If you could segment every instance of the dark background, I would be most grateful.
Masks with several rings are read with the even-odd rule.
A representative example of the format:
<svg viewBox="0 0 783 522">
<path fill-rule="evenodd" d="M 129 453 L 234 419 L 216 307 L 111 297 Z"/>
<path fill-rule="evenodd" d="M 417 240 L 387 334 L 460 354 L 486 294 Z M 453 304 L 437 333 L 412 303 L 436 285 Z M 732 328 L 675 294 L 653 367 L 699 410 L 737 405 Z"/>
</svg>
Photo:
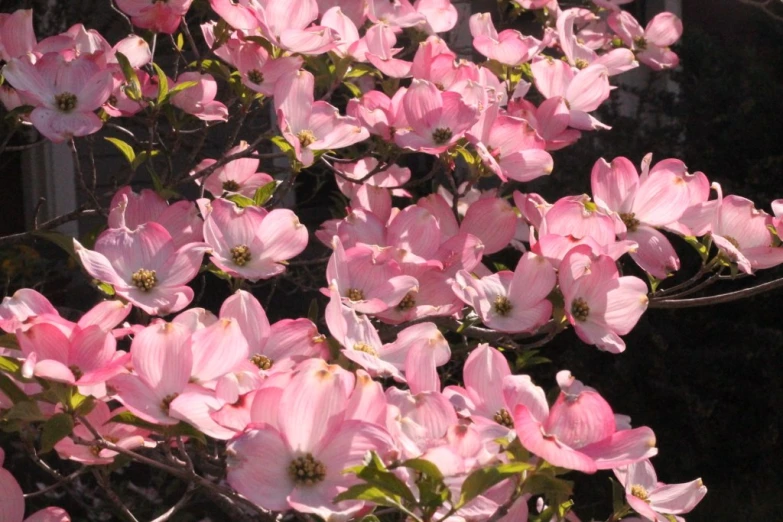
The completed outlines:
<svg viewBox="0 0 783 522">
<path fill-rule="evenodd" d="M 540 352 L 553 362 L 529 369 L 540 384 L 553 387 L 554 372 L 565 367 L 606 396 L 616 412 L 632 415 L 634 425 L 647 425 L 655 429 L 661 454 L 653 460 L 661 482 L 676 483 L 702 477 L 710 492 L 688 521 L 742 520 L 764 522 L 783 519 L 783 453 L 780 440 L 783 415 L 783 335 L 778 292 L 730 304 L 701 309 L 650 310 L 626 339 L 628 350 L 620 355 L 604 354 L 580 341 L 568 330 Z M 528 187 L 552 199 L 567 193 L 589 193 L 589 171 L 598 157 L 626 156 L 638 164 L 645 152 L 654 152 L 654 159 L 681 157 L 692 171 L 700 170 L 722 185 L 726 194 L 735 193 L 755 200 L 758 208 L 769 209 L 769 202 L 783 195 L 781 172 L 783 165 L 783 23 L 735 0 L 683 0 L 684 37 L 675 49 L 681 57 L 681 68 L 620 89 L 641 99 L 640 118 L 625 118 L 616 103 L 602 108 L 601 119 L 614 127 L 611 131 L 587 134 L 578 144 L 555 154 L 555 171 L 551 177 Z M 0 0 L 0 11 L 9 12 L 18 7 L 36 5 L 37 24 L 64 30 L 77 20 L 102 31 L 123 31 L 116 17 L 106 18 L 104 2 L 63 3 L 46 13 L 39 2 Z M 10 233 L 22 227 L 18 158 L 4 155 L 0 160 L 2 221 Z M 583 520 L 608 517 L 611 494 L 606 472 L 577 482 L 576 508 Z M 180 492 L 181 486 L 162 477 L 151 479 L 134 468 L 115 481 L 154 487 L 146 492 L 128 491 L 131 496 L 165 499 Z M 52 287 L 55 304 L 75 307 L 97 296 L 81 279 Z M 71 268 L 58 251 L 34 242 L 42 267 L 61 276 Z M 730 291 L 782 276 L 783 272 L 774 269 L 742 281 L 711 288 L 710 292 Z M 14 470 L 26 491 L 34 490 L 35 480 L 49 481 L 27 470 L 21 458 Z M 306 315 L 309 298 L 286 299 L 284 316 Z M 675 239 L 686 273 L 698 260 L 684 243 Z M 19 253 L 16 248 L 0 252 L 5 277 Z M 330 202 L 318 199 L 306 205 L 302 212 L 319 215 Z M 57 502 L 70 509 L 77 521 L 83 507 L 64 498 Z M 645 1 L 626 6 L 644 23 Z M 668 78 L 679 86 L 679 97 L 659 89 Z M 209 516 L 209 502 L 203 499 L 197 516 Z M 495 3 L 477 2 L 476 12 L 495 7 Z M 9 280 L 7 289 L 12 292 L 22 279 Z M 216 300 L 228 291 L 221 287 L 214 295 Z"/>
</svg>

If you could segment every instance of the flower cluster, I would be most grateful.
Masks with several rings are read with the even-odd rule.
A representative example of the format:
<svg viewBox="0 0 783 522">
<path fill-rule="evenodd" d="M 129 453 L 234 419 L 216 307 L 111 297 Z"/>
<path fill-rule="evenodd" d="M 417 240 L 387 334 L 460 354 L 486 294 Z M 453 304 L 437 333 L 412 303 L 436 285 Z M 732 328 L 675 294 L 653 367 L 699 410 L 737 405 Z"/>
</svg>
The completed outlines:
<svg viewBox="0 0 783 522">
<path fill-rule="evenodd" d="M 170 35 L 179 58 L 171 78 L 156 61 L 150 41 L 134 34 L 112 45 L 99 33 L 77 24 L 65 33 L 37 41 L 29 9 L 0 16 L 0 59 L 5 61 L 0 101 L 20 125 L 30 125 L 52 142 L 62 142 L 112 129 L 134 136 L 132 143 L 109 137 L 126 159 L 129 184 L 140 165 L 146 166 L 155 188 L 135 192 L 128 183 L 111 196 L 106 227 L 94 240 L 72 240 L 74 258 L 106 297 L 72 322 L 35 289 L 21 289 L 0 304 L 0 327 L 14 343 L 0 349 L 0 420 L 41 435 L 40 448 L 87 466 L 111 464 L 120 455 L 142 463 L 161 457 L 157 467 L 271 516 L 294 510 L 330 520 L 359 519 L 384 506 L 413 520 L 576 520 L 567 473 L 612 470 L 625 494 L 610 519 L 619 520 L 634 512 L 648 521 L 681 520 L 707 492 L 700 480 L 674 485 L 659 484 L 650 460 L 657 452 L 654 432 L 616 413 L 600 393 L 561 369 L 554 396 L 508 362 L 510 354 L 541 345 L 571 326 L 582 341 L 614 354 L 626 350 L 624 339 L 651 305 L 662 305 L 704 287 L 701 275 L 736 276 L 783 263 L 783 199 L 767 214 L 675 159 L 643 158 L 639 171 L 628 158 L 598 159 L 591 172 L 592 195 L 566 195 L 550 203 L 523 184 L 554 172 L 552 152 L 570 146 L 585 132 L 611 129 L 594 114 L 612 93 L 612 77 L 644 64 L 656 71 L 678 66 L 672 47 L 683 32 L 680 20 L 670 12 L 657 15 L 645 28 L 619 7 L 627 0 L 595 0 L 591 8 L 561 8 L 556 0 L 514 0 L 514 11 L 531 10 L 543 27 L 536 36 L 495 27 L 490 13 L 473 13 L 467 23 L 480 64 L 460 59 L 439 34 L 453 29 L 461 16 L 449 0 L 265 0 L 209 0 L 216 19 L 201 25 L 202 51 L 187 28 L 191 0 L 117 0 L 117 7 L 142 34 Z M 262 305 L 254 291 L 263 282 L 290 277 L 307 247 L 324 250 L 323 259 L 301 258 L 299 266 L 317 266 L 323 315 L 316 303 L 309 317 L 269 320 L 276 301 Z M 340 192 L 334 217 L 311 226 L 299 209 L 283 208 L 305 176 L 319 187 L 334 182 Z M 9 472 L 0 468 L 0 519 L 16 521 L 24 516 L 23 493 Z M 238 123 L 222 153 L 189 151 L 189 133 L 207 133 L 229 119 Z M 198 474 L 188 448 L 212 438 L 227 485 Z M 697 278 L 661 290 L 682 265 L 671 241 L 691 244 L 703 261 Z M 199 275 L 228 281 L 231 295 L 212 311 L 202 307 L 192 282 Z M 240 132 L 247 117 L 263 108 L 274 119 L 269 131 Z M 27 520 L 69 520 L 63 510 L 50 508 Z M 180 173 L 173 160 L 183 147 L 192 163 Z M 142 139 L 126 128 L 142 121 L 149 135 Z M 201 190 L 198 200 L 183 199 L 180 186 Z"/>
</svg>

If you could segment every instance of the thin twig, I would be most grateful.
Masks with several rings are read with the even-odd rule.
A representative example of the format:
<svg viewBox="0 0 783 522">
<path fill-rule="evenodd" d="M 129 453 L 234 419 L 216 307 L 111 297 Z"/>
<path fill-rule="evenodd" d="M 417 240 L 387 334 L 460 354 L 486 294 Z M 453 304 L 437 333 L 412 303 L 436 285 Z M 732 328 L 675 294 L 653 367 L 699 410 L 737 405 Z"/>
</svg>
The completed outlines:
<svg viewBox="0 0 783 522">
<path fill-rule="evenodd" d="M 652 299 L 649 304 L 649 308 L 674 309 L 706 306 L 731 302 L 765 293 L 779 288 L 783 288 L 783 278 L 775 280 L 746 289 L 728 293 L 705 297 L 688 299 L 670 299 L 658 301 Z"/>
</svg>

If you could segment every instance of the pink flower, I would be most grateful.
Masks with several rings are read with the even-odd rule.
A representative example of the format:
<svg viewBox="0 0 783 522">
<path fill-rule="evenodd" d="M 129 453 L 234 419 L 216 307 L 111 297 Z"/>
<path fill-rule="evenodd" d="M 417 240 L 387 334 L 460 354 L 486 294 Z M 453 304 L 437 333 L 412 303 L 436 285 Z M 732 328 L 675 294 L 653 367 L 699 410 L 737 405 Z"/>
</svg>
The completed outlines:
<svg viewBox="0 0 783 522">
<path fill-rule="evenodd" d="M 176 249 L 188 243 L 203 241 L 203 222 L 199 215 L 196 207 L 192 202 L 184 200 L 170 204 L 152 190 L 144 189 L 137 195 L 130 186 L 126 186 L 117 191 L 113 197 L 109 207 L 110 211 L 108 221 L 109 228 L 127 228 L 132 230 L 148 222 L 155 222 L 164 227 L 170 233 Z"/>
<path fill-rule="evenodd" d="M 520 259 L 514 272 L 506 270 L 478 279 L 465 271 L 457 272 L 453 288 L 457 296 L 474 308 L 484 324 L 493 329 L 505 332 L 533 332 L 550 318 L 552 311 L 552 304 L 546 298 L 553 289 L 556 281 L 555 271 L 545 258 L 529 252 Z"/>
<path fill-rule="evenodd" d="M 565 311 L 568 319 L 581 339 L 587 343 L 596 345 L 599 349 L 615 353 L 619 353 L 625 350 L 625 344 L 619 336 L 626 334 L 633 328 L 648 305 L 647 286 L 642 280 L 632 276 L 620 277 L 614 259 L 604 255 L 595 256 L 587 245 L 580 245 L 572 249 L 565 257 L 560 266 L 559 281 L 565 302 Z"/>
<path fill-rule="evenodd" d="M 610 89 L 608 78 L 608 70 L 604 65 L 596 64 L 591 65 L 575 73 L 571 66 L 565 62 L 548 58 L 542 58 L 533 61 L 531 68 L 536 87 L 547 100 L 556 98 L 560 98 L 564 101 L 569 112 L 569 126 L 581 130 L 609 129 L 603 124 L 588 114 L 594 111 L 609 97 Z"/>
<path fill-rule="evenodd" d="M 177 84 L 193 81 L 197 84 L 177 93 L 171 98 L 171 103 L 185 112 L 205 121 L 228 121 L 228 109 L 223 103 L 215 100 L 217 93 L 217 83 L 210 74 L 201 74 L 197 72 L 188 72 L 180 75 L 177 80 Z"/>
<path fill-rule="evenodd" d="M 67 62 L 60 54 L 50 53 L 45 55 L 33 65 L 24 59 L 12 59 L 2 70 L 3 76 L 36 107 L 30 115 L 30 119 L 34 126 L 45 136 L 57 144 L 75 136 L 85 136 L 96 132 L 103 126 L 101 121 L 93 112 L 106 102 L 112 90 L 112 76 L 110 70 L 102 69 L 86 56 L 80 56 Z"/>
<path fill-rule="evenodd" d="M 584 10 L 573 8 L 561 12 L 557 19 L 557 31 L 560 44 L 569 63 L 580 70 L 593 63 L 605 65 L 610 76 L 630 70 L 638 66 L 632 51 L 625 48 L 614 49 L 599 56 L 595 51 L 581 42 L 578 36 L 574 31 L 574 25 L 581 17 Z"/>
<path fill-rule="evenodd" d="M 346 304 L 358 312 L 372 314 L 381 312 L 400 303 L 409 292 L 416 290 L 418 282 L 413 276 L 403 275 L 398 263 L 390 257 L 392 253 L 388 250 L 378 251 L 366 245 L 361 244 L 347 250 L 344 249 L 339 238 L 335 237 L 333 241 L 334 251 L 327 266 L 326 275 L 329 286 L 334 286 Z"/>
<path fill-rule="evenodd" d="M 490 13 L 477 13 L 470 17 L 470 30 L 473 37 L 473 45 L 480 53 L 488 58 L 509 66 L 516 66 L 531 60 L 543 47 L 542 42 L 530 36 L 524 36 L 517 30 L 507 29 L 498 34 L 492 21 Z"/>
<path fill-rule="evenodd" d="M 212 247 L 211 259 L 214 264 L 234 277 L 239 277 L 251 280 L 267 279 L 285 271 L 285 262 L 299 254 L 305 249 L 308 241 L 307 229 L 299 221 L 296 215 L 288 209 L 275 209 L 270 212 L 264 209 L 253 207 L 240 208 L 226 200 L 218 199 L 211 202 L 211 210 L 205 219 L 204 232 L 206 242 Z"/>
<path fill-rule="evenodd" d="M 658 481 L 654 468 L 648 459 L 641 461 L 622 468 L 617 468 L 613 470 L 618 479 L 625 489 L 626 495 L 626 502 L 638 513 L 646 519 L 655 522 L 667 522 L 672 519 L 665 515 L 676 515 L 685 514 L 693 510 L 706 494 L 707 490 L 700 478 L 687 483 L 667 485 Z M 683 520 L 679 517 L 672 517 L 678 520 Z"/>
<path fill-rule="evenodd" d="M 513 413 L 518 404 L 523 404 L 537 416 L 546 415 L 547 405 L 544 390 L 533 384 L 530 377 L 526 375 L 512 375 L 507 360 L 499 351 L 486 344 L 481 344 L 471 352 L 464 365 L 463 373 L 464 387 L 456 386 L 448 386 L 443 392 L 461 415 L 468 416 L 476 423 L 485 426 L 491 426 L 494 438 L 506 437 L 513 426 Z"/>
<path fill-rule="evenodd" d="M 315 151 L 343 148 L 364 140 L 370 136 L 367 130 L 359 126 L 355 118 L 339 115 L 338 109 L 323 101 L 313 101 L 314 77 L 309 71 L 298 71 L 297 73 L 283 78 L 278 82 L 275 93 L 275 106 L 278 116 L 280 128 L 285 138 L 294 148 L 297 158 L 306 167 L 312 165 Z"/>
<path fill-rule="evenodd" d="M 286 56 L 275 58 L 270 58 L 267 51 L 260 45 L 250 42 L 244 42 L 234 57 L 235 64 L 243 79 L 243 84 L 256 92 L 269 96 L 274 94 L 277 84 L 281 79 L 295 74 L 301 68 L 303 61 L 300 56 Z"/>
<path fill-rule="evenodd" d="M 267 0 L 256 8 L 257 15 L 260 21 L 259 28 L 264 37 L 272 43 L 293 53 L 309 55 L 316 55 L 324 53 L 335 47 L 335 39 L 331 30 L 325 27 L 309 25 L 320 16 L 316 0 Z"/>
<path fill-rule="evenodd" d="M 730 261 L 736 264 L 741 271 L 750 274 L 753 270 L 773 267 L 783 263 L 783 248 L 773 246 L 773 237 L 768 227 L 773 226 L 772 217 L 762 211 L 756 210 L 753 202 L 740 196 L 731 195 L 721 199 L 714 216 L 711 227 L 713 241 Z"/>
<path fill-rule="evenodd" d="M 84 387 L 95 385 L 101 385 L 114 376 L 125 371 L 126 353 L 116 351 L 116 339 L 107 331 L 97 325 L 75 327 L 68 336 L 53 324 L 43 322 L 34 325 L 25 330 L 17 330 L 17 334 L 22 351 L 26 358 L 22 371 L 23 377 L 30 378 L 34 375 L 42 378 Z M 96 395 L 101 396 L 106 392 L 102 387 L 96 391 Z M 93 391 L 88 388 L 85 392 Z"/>
<path fill-rule="evenodd" d="M 620 237 L 638 243 L 638 250 L 630 254 L 640 267 L 657 278 L 663 279 L 680 267 L 679 259 L 668 239 L 655 229 L 671 224 L 679 219 L 691 203 L 690 177 L 684 164 L 680 160 L 670 159 L 659 162 L 649 171 L 645 168 L 641 178 L 633 165 L 627 158 L 617 157 L 610 164 L 601 158 L 594 166 L 591 174 L 594 199 L 598 204 L 616 213 L 623 224 L 619 231 Z"/>
<path fill-rule="evenodd" d="M 204 179 L 200 177 L 196 183 L 203 183 L 204 187 L 216 198 L 220 197 L 224 192 L 241 194 L 252 199 L 258 188 L 275 181 L 270 175 L 262 172 L 256 172 L 261 162 L 256 158 L 241 158 L 230 162 L 216 169 Z M 217 162 L 213 159 L 203 159 L 194 169 L 191 175 L 198 175 L 200 171 L 205 169 Z M 241 141 L 240 144 L 225 152 L 227 156 L 246 150 L 248 146 L 247 141 Z"/>
<path fill-rule="evenodd" d="M 617 10 L 609 16 L 608 22 L 613 31 L 622 39 L 624 44 L 633 50 L 639 60 L 655 70 L 659 70 L 676 67 L 679 62 L 678 56 L 668 48 L 682 36 L 683 26 L 681 20 L 674 14 L 667 12 L 659 13 L 643 29 L 632 15 L 626 11 Z"/>
<path fill-rule="evenodd" d="M 328 365 L 324 361 L 313 359 L 302 364 L 288 385 L 284 387 L 278 402 L 277 415 L 269 418 L 269 422 L 256 424 L 228 445 L 228 482 L 238 492 L 259 506 L 274 511 L 284 511 L 289 509 L 316 514 L 326 519 L 336 513 L 347 515 L 355 512 L 362 506 L 362 502 L 348 502 L 335 505 L 332 499 L 358 480 L 352 475 L 343 473 L 343 469 L 360 464 L 366 453 L 372 450 L 383 452 L 391 443 L 388 434 L 376 425 L 356 420 L 346 420 L 349 395 L 354 386 L 354 375 L 334 365 Z"/>
<path fill-rule="evenodd" d="M 188 243 L 177 249 L 169 232 L 158 223 L 148 222 L 132 230 L 127 228 L 109 229 L 102 233 L 96 242 L 94 251 L 85 248 L 74 239 L 74 248 L 86 271 L 98 280 L 113 286 L 117 295 L 124 298 L 151 315 L 164 315 L 181 310 L 193 300 L 193 290 L 185 285 L 199 272 L 206 245 L 202 243 Z"/>
<path fill-rule="evenodd" d="M 554 405 L 542 412 L 535 412 L 523 404 L 517 405 L 514 414 L 514 427 L 520 441 L 525 448 L 553 465 L 588 473 L 601 469 L 611 469 L 631 464 L 656 455 L 655 438 L 653 431 L 646 427 L 617 431 L 613 410 L 606 401 L 593 389 L 585 386 L 564 369 L 556 375 L 561 391 Z"/>
<path fill-rule="evenodd" d="M 433 83 L 421 80 L 414 80 L 404 97 L 402 103 L 409 126 L 407 130 L 398 130 L 395 136 L 395 142 L 401 147 L 436 155 L 445 151 L 460 139 L 464 134 L 478 119 L 477 111 L 463 102 L 461 95 L 455 92 L 440 92 Z"/>
<path fill-rule="evenodd" d="M 117 6 L 131 17 L 132 23 L 138 27 L 162 33 L 170 34 L 174 33 L 188 10 L 193 0 L 117 0 Z"/>
<path fill-rule="evenodd" d="M 30 522 L 70 522 L 70 517 L 63 509 L 55 507 L 46 508 L 35 513 L 26 519 L 24 519 L 25 507 L 25 501 L 23 492 L 19 484 L 10 472 L 5 469 L 0 467 L 0 514 L 3 522 L 23 522 L 23 520 Z M 3 464 L 5 455 L 4 451 L 0 447 L 0 466 Z"/>
<path fill-rule="evenodd" d="M 33 26 L 33 9 L 22 10 L 20 9 L 11 14 L 3 13 L 0 14 L 0 60 L 9 61 L 13 58 L 20 58 L 31 52 L 36 44 L 36 39 Z"/>
</svg>

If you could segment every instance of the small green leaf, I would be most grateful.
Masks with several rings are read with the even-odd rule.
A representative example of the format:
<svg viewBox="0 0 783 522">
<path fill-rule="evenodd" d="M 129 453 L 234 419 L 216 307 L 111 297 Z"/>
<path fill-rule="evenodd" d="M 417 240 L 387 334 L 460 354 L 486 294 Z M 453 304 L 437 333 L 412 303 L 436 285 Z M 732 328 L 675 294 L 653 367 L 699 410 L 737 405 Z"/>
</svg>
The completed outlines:
<svg viewBox="0 0 783 522">
<path fill-rule="evenodd" d="M 147 151 L 142 151 L 138 154 L 133 162 L 132 161 L 131 167 L 135 170 L 141 165 L 145 162 L 151 157 L 154 157 L 160 154 L 160 151 L 156 150 L 152 150 L 151 153 Z"/>
<path fill-rule="evenodd" d="M 54 415 L 43 424 L 43 428 L 41 436 L 41 453 L 46 453 L 50 451 L 54 448 L 55 444 L 72 433 L 74 425 L 73 419 L 70 414 L 62 413 Z"/>
<path fill-rule="evenodd" d="M 313 298 L 309 304 L 307 317 L 314 323 L 317 323 L 319 314 L 319 305 L 317 299 Z"/>
<path fill-rule="evenodd" d="M 141 85 L 136 72 L 130 64 L 130 63 L 126 56 L 119 52 L 116 52 L 115 55 L 119 63 L 127 84 L 126 93 L 132 100 L 137 101 L 141 100 L 143 95 L 141 89 Z"/>
<path fill-rule="evenodd" d="M 18 361 L 4 356 L 0 356 L 0 371 L 3 371 L 14 374 L 20 371 L 21 365 Z M 0 346 L 10 348 L 14 348 L 13 344 L 10 343 L 11 339 L 16 340 L 15 334 L 6 334 L 0 337 Z M 18 343 L 16 345 L 18 348 Z"/>
<path fill-rule="evenodd" d="M 137 417 L 129 411 L 125 411 L 113 416 L 107 423 L 115 423 L 129 425 L 155 432 L 162 433 L 164 429 L 163 427 L 143 420 Z"/>
<path fill-rule="evenodd" d="M 437 480 L 443 480 L 443 475 L 435 464 L 425 459 L 410 459 L 401 463 L 401 466 L 418 471 L 423 474 L 436 479 Z"/>
<path fill-rule="evenodd" d="M 293 151 L 293 148 L 283 136 L 275 136 L 270 139 L 282 152 L 287 153 L 290 151 Z"/>
<path fill-rule="evenodd" d="M 377 505 L 392 507 L 399 507 L 400 503 L 394 498 L 387 494 L 379 488 L 369 484 L 357 484 L 335 497 L 334 503 L 349 500 L 359 500 L 371 502 Z"/>
<path fill-rule="evenodd" d="M 360 88 L 351 82 L 345 81 L 341 83 L 350 91 L 354 98 L 360 98 L 363 94 Z"/>
<path fill-rule="evenodd" d="M 388 470 L 375 452 L 372 452 L 370 462 L 363 466 L 359 466 L 345 471 L 354 473 L 368 484 L 378 488 L 387 495 L 390 496 L 404 499 L 410 502 L 416 502 L 415 497 L 406 484 L 394 474 Z"/>
<path fill-rule="evenodd" d="M 38 230 L 30 232 L 32 235 L 49 241 L 55 244 L 61 248 L 73 258 L 77 259 L 74 248 L 73 242 L 73 238 L 59 232 L 51 231 Z"/>
<path fill-rule="evenodd" d="M 108 137 L 103 138 L 112 144 L 122 153 L 126 160 L 130 165 L 133 165 L 136 155 L 134 149 L 129 144 L 122 140 L 116 138 Z"/>
<path fill-rule="evenodd" d="M 247 197 L 243 195 L 237 193 L 229 195 L 224 198 L 235 203 L 238 207 L 243 208 L 250 207 L 254 206 L 254 200 Z"/>
<path fill-rule="evenodd" d="M 158 86 L 158 92 L 157 101 L 159 105 L 166 101 L 169 94 L 169 85 L 167 76 L 163 70 L 159 66 L 153 62 L 152 65 L 156 73 Z"/>
<path fill-rule="evenodd" d="M 168 91 L 168 97 L 170 98 L 179 93 L 185 90 L 195 86 L 199 83 L 198 82 L 192 81 L 187 81 L 180 83 L 175 86 Z"/>
<path fill-rule="evenodd" d="M 233 278 L 227 273 L 211 263 L 207 266 L 206 270 L 221 279 L 229 281 Z"/>
<path fill-rule="evenodd" d="M 463 506 L 492 487 L 504 480 L 508 479 L 534 467 L 533 465 L 525 462 L 520 462 L 477 469 L 468 476 L 463 483 L 460 495 L 460 499 L 457 505 L 458 508 Z"/>
<path fill-rule="evenodd" d="M 116 292 L 114 288 L 111 284 L 95 280 L 97 281 L 96 287 L 103 293 L 107 296 L 110 297 L 114 296 Z"/>
<path fill-rule="evenodd" d="M 257 189 L 254 194 L 253 201 L 256 206 L 262 206 L 269 200 L 276 189 L 278 185 L 276 181 L 272 181 L 265 184 Z"/>
<path fill-rule="evenodd" d="M 206 436 L 191 425 L 184 422 L 180 422 L 173 426 L 167 426 L 164 431 L 167 434 L 173 436 L 185 436 L 197 440 L 206 446 Z"/>
<path fill-rule="evenodd" d="M 625 506 L 626 498 L 626 494 L 624 489 L 622 485 L 616 480 L 610 477 L 609 479 L 612 487 L 612 492 L 613 510 L 615 513 L 619 512 Z"/>
<path fill-rule="evenodd" d="M 381 520 L 376 516 L 372 514 L 363 517 L 358 521 L 361 522 L 381 522 Z"/>
<path fill-rule="evenodd" d="M 4 420 L 19 420 L 27 422 L 34 422 L 46 420 L 46 416 L 43 415 L 35 401 L 24 400 L 14 404 L 4 415 Z"/>
<path fill-rule="evenodd" d="M 176 48 L 181 51 L 183 48 L 185 43 L 184 36 L 182 33 L 178 33 L 176 37 Z"/>
</svg>

